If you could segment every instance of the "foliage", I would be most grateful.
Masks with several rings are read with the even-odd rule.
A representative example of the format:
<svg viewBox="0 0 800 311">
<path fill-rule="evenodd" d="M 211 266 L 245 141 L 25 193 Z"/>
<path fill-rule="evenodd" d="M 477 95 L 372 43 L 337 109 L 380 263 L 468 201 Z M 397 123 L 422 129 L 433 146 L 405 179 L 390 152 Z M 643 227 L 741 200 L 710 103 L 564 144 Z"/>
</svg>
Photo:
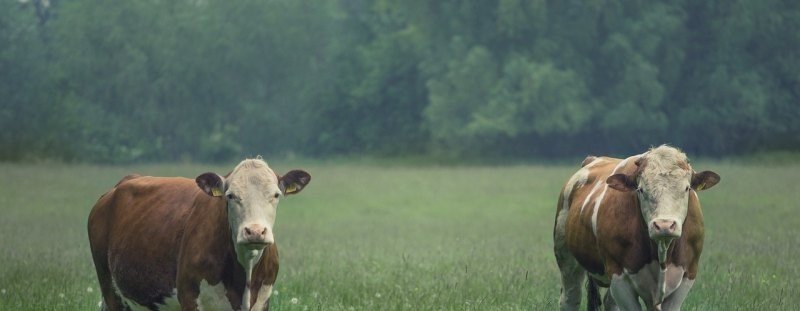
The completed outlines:
<svg viewBox="0 0 800 311">
<path fill-rule="evenodd" d="M 800 150 L 800 33 L 800 3 L 782 0 L 704 1 L 492 1 L 284 0 L 262 1 L 140 1 L 119 3 L 87 0 L 45 2 L 38 0 L 0 3 L 0 160 L 53 158 L 70 161 L 117 162 L 172 160 L 218 161 L 260 154 L 299 154 L 321 156 L 361 154 L 403 156 L 444 153 L 455 156 L 557 157 L 589 152 L 622 154 L 640 151 L 653 144 L 672 143 L 692 152 L 714 156 L 776 150 Z"/>
</svg>

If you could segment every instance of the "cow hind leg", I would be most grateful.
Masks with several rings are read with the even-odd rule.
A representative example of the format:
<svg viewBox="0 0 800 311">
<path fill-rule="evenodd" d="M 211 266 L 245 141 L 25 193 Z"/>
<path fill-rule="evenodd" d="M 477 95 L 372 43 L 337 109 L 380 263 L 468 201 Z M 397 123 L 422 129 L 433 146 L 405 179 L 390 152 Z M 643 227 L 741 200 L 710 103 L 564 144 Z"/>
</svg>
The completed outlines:
<svg viewBox="0 0 800 311">
<path fill-rule="evenodd" d="M 563 238 L 559 239 L 559 234 L 557 231 L 555 242 L 555 254 L 558 266 L 560 270 L 562 287 L 559 304 L 560 303 L 561 310 L 578 310 L 581 302 L 582 290 L 583 283 L 586 276 L 586 272 L 571 253 L 566 249 L 566 245 L 559 243 L 565 240 Z"/>
<path fill-rule="evenodd" d="M 578 310 L 581 302 L 582 288 L 586 273 L 571 254 L 562 254 L 562 256 L 557 256 L 558 260 L 558 264 L 561 274 L 562 287 L 561 289 L 560 304 L 561 310 Z"/>
<path fill-rule="evenodd" d="M 109 311 L 126 310 L 121 298 L 117 294 L 115 287 L 106 257 L 105 252 L 96 245 L 92 243 L 92 255 L 102 296 L 103 299 L 101 303 L 100 309 L 104 311 Z"/>
<path fill-rule="evenodd" d="M 593 278 L 589 275 L 587 282 L 587 311 L 598 311 L 601 305 L 601 300 L 599 292 L 598 286 Z"/>
<path fill-rule="evenodd" d="M 567 208 L 559 208 L 555 223 L 554 234 L 554 251 L 557 263 L 560 270 L 562 287 L 559 301 L 561 310 L 578 310 L 581 302 L 582 288 L 584 280 L 586 276 L 586 272 L 573 255 L 568 250 L 566 244 L 566 225 L 568 210 Z M 558 206 L 563 207 L 563 196 L 558 199 Z"/>
<path fill-rule="evenodd" d="M 107 311 L 127 310 L 121 299 L 117 294 L 114 288 L 110 273 L 107 268 L 96 264 L 101 293 L 103 299 L 100 310 Z"/>
</svg>

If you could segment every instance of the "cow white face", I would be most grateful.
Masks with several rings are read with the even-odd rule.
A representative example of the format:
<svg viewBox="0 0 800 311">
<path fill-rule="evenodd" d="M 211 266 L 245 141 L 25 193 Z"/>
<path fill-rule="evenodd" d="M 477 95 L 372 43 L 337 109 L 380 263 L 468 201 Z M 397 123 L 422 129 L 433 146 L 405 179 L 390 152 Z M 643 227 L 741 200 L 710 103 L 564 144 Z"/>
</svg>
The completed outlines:
<svg viewBox="0 0 800 311">
<path fill-rule="evenodd" d="M 653 239 L 672 239 L 680 236 L 682 232 L 682 225 L 688 211 L 688 203 L 690 192 L 690 179 L 691 173 L 688 167 L 684 169 L 676 165 L 670 165 L 665 168 L 654 165 L 646 165 L 642 173 L 639 177 L 636 192 L 643 218 L 648 224 L 649 235 Z"/>
<path fill-rule="evenodd" d="M 237 165 L 231 173 L 224 177 L 218 175 L 214 173 L 206 173 L 197 177 L 196 182 L 201 189 L 211 196 L 222 197 L 226 200 L 228 220 L 234 245 L 240 261 L 245 260 L 248 254 L 259 255 L 261 250 L 274 242 L 274 235 L 273 230 L 279 201 L 282 196 L 298 193 L 310 182 L 310 175 L 304 171 L 294 170 L 281 177 L 275 174 L 265 161 L 258 159 L 248 159 Z"/>
<path fill-rule="evenodd" d="M 643 218 L 648 227 L 648 233 L 651 239 L 658 241 L 668 241 L 681 236 L 684 221 L 687 217 L 689 197 L 692 192 L 710 188 L 720 180 L 718 174 L 708 171 L 696 174 L 691 168 L 685 155 L 677 149 L 669 146 L 661 146 L 651 150 L 636 160 L 637 170 L 634 175 L 617 174 L 610 176 L 607 181 L 610 187 L 623 191 L 635 190 Z"/>
</svg>

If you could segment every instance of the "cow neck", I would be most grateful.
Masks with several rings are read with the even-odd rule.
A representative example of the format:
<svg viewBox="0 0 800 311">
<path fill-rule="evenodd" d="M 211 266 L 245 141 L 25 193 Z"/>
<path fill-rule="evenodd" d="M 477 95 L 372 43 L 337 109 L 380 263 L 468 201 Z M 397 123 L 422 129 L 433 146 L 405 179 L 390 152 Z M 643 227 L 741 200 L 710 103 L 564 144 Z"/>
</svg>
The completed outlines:
<svg viewBox="0 0 800 311">
<path fill-rule="evenodd" d="M 251 306 L 251 291 L 252 278 L 253 272 L 257 264 L 260 260 L 263 254 L 263 250 L 257 250 L 247 251 L 244 256 L 240 255 L 240 250 L 236 248 L 237 257 L 239 262 L 245 270 L 246 283 L 245 284 L 245 289 L 242 296 L 242 303 L 241 303 L 243 310 L 249 310 Z"/>
<path fill-rule="evenodd" d="M 226 229 L 229 234 L 227 243 L 231 246 L 230 248 L 233 252 L 234 257 L 244 270 L 245 278 L 245 287 L 242 296 L 241 306 L 243 310 L 249 310 L 251 306 L 251 298 L 253 273 L 256 267 L 262 258 L 266 248 L 262 249 L 251 249 L 235 243 L 231 225 L 228 219 L 228 215 L 227 200 L 224 200 L 224 218 L 223 222 Z"/>
</svg>

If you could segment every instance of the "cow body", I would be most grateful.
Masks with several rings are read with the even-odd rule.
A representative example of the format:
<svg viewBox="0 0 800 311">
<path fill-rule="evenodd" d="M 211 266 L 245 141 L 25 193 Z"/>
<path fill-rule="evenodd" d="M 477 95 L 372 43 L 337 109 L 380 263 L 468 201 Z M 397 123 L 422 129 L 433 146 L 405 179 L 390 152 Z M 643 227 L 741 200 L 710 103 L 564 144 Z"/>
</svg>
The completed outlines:
<svg viewBox="0 0 800 311">
<path fill-rule="evenodd" d="M 696 191 L 713 186 L 719 179 L 718 175 L 708 172 L 699 175 L 693 171 L 682 153 L 671 147 L 663 146 L 643 154 L 621 159 L 605 157 L 590 157 L 585 160 L 582 168 L 569 179 L 559 197 L 554 232 L 554 248 L 562 279 L 561 307 L 565 310 L 576 310 L 580 303 L 584 276 L 589 275 L 589 308 L 593 309 L 599 302 L 596 286 L 610 287 L 604 299 L 606 309 L 640 310 L 640 298 L 647 308 L 653 310 L 678 310 L 693 284 L 698 272 L 698 262 L 703 246 L 703 219 Z M 628 182 L 627 187 L 616 181 Z"/>
<path fill-rule="evenodd" d="M 126 177 L 97 201 L 89 217 L 88 226 L 91 250 L 106 308 L 110 310 L 140 309 L 155 310 L 195 310 L 200 308 L 218 310 L 266 310 L 278 270 L 278 249 L 273 240 L 266 240 L 266 232 L 256 244 L 251 238 L 244 243 L 236 241 L 237 232 L 233 225 L 229 198 L 220 194 L 228 187 L 218 183 L 219 189 L 206 192 L 200 187 L 202 174 L 198 179 L 133 176 Z M 271 188 L 278 189 L 279 177 L 275 174 L 274 185 L 267 183 Z M 267 231 L 270 224 L 261 227 Z"/>
</svg>

